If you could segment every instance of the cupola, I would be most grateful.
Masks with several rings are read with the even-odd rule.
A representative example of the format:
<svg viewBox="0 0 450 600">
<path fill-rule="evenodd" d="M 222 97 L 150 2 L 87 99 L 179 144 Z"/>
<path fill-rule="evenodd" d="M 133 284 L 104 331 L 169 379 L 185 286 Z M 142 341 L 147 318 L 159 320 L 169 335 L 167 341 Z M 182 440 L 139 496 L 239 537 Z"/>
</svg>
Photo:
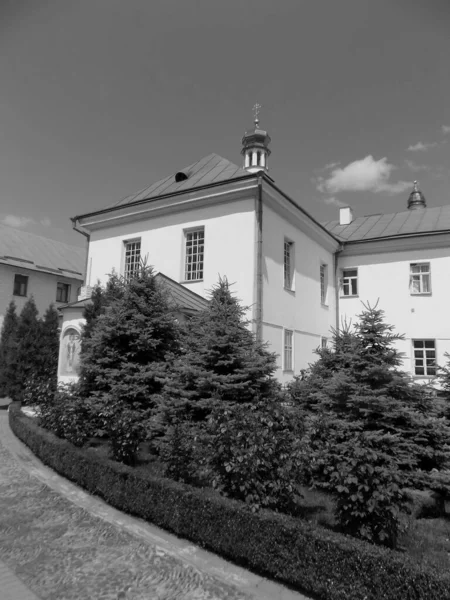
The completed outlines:
<svg viewBox="0 0 450 600">
<path fill-rule="evenodd" d="M 409 196 L 408 201 L 408 210 L 415 210 L 422 209 L 426 208 L 426 199 L 421 191 L 418 187 L 418 182 L 414 181 L 413 189 Z"/>
<path fill-rule="evenodd" d="M 261 107 L 258 103 L 253 107 L 254 113 L 254 127 L 250 130 L 246 132 L 242 139 L 242 148 L 241 153 L 244 158 L 244 169 L 251 173 L 262 171 L 268 172 L 268 158 L 271 152 L 268 146 L 271 140 L 267 132 L 259 127 L 259 111 Z"/>
</svg>

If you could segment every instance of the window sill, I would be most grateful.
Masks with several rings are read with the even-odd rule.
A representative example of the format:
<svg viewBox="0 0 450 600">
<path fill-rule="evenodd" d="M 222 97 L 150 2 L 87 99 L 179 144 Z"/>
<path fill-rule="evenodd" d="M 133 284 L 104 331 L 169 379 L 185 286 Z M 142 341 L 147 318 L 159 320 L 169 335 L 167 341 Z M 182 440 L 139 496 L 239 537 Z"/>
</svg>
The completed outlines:
<svg viewBox="0 0 450 600">
<path fill-rule="evenodd" d="M 415 293 L 411 292 L 410 291 L 410 295 L 413 296 L 431 296 L 432 294 L 432 292 Z"/>
<path fill-rule="evenodd" d="M 359 298 L 359 295 L 340 295 L 340 299 L 355 298 Z"/>
<path fill-rule="evenodd" d="M 438 378 L 438 376 L 436 375 L 412 375 L 412 378 L 415 379 L 429 379 L 434 380 Z"/>
<path fill-rule="evenodd" d="M 13 292 L 13 296 L 26 298 L 27 296 L 27 294 L 14 294 Z"/>
<path fill-rule="evenodd" d="M 202 279 L 192 279 L 190 280 L 183 280 L 179 283 L 184 284 L 191 284 L 205 281 Z"/>
<path fill-rule="evenodd" d="M 289 292 L 294 295 L 295 295 L 295 289 L 294 289 L 284 286 L 283 289 L 288 292 Z"/>
<path fill-rule="evenodd" d="M 286 374 L 294 374 L 294 370 L 292 369 L 283 369 L 283 373 Z"/>
</svg>

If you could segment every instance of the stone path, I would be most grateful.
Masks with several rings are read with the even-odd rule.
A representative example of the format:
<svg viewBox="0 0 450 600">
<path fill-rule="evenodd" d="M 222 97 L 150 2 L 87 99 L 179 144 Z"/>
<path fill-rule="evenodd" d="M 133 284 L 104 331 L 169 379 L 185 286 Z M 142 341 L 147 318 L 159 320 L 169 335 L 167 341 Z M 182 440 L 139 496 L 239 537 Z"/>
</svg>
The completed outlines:
<svg viewBox="0 0 450 600">
<path fill-rule="evenodd" d="M 90 495 L 46 467 L 14 435 L 9 427 L 7 411 L 0 410 L 0 600 L 77 600 L 84 598 L 95 600 L 245 600 L 308 600 L 305 596 L 249 572 L 141 520 L 129 516 L 109 506 L 100 499 Z"/>
</svg>

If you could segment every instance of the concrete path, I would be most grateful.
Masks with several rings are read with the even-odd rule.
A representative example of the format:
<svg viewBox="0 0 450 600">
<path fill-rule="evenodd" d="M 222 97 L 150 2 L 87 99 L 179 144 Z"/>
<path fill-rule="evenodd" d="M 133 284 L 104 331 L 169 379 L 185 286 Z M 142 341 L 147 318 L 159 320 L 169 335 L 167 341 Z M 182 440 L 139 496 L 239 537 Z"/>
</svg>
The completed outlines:
<svg viewBox="0 0 450 600">
<path fill-rule="evenodd" d="M 78 600 L 85 597 L 94 600 L 252 600 L 308 600 L 304 596 L 243 569 L 139 519 L 126 515 L 87 493 L 42 464 L 10 430 L 7 411 L 0 410 L 0 552 L 0 600 Z"/>
</svg>

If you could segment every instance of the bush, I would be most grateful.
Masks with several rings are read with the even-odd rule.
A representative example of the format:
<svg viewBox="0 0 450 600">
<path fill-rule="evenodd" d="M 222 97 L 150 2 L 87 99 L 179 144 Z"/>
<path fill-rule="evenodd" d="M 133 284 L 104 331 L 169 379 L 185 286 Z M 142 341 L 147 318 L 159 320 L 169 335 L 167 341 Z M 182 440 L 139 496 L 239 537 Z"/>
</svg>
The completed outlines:
<svg viewBox="0 0 450 600">
<path fill-rule="evenodd" d="M 301 443 L 303 424 L 297 413 L 288 410 L 278 403 L 263 401 L 249 405 L 217 408 L 212 414 L 209 423 L 209 447 L 205 457 L 213 473 L 213 486 L 225 495 L 246 502 L 254 510 L 265 508 L 291 513 L 295 510 L 299 494 L 296 485 L 302 468 L 303 458 Z"/>
<path fill-rule="evenodd" d="M 23 394 L 22 405 L 33 405 L 37 406 L 48 405 L 53 401 L 56 390 L 56 386 L 53 379 L 43 379 L 37 375 L 32 375 L 27 381 Z"/>
<path fill-rule="evenodd" d="M 55 394 L 47 396 L 44 401 L 39 405 L 39 424 L 59 437 L 67 440 L 76 446 L 83 446 L 93 433 L 93 424 L 91 419 L 92 411 L 92 406 L 87 400 L 80 398 L 76 384 L 68 384 L 63 386 L 59 386 Z"/>
<path fill-rule="evenodd" d="M 258 572 L 272 577 L 322 600 L 438 600 L 450 599 L 450 574 L 420 565 L 404 555 L 320 528 L 294 518 L 264 510 L 253 514 L 244 503 L 220 497 L 216 494 L 138 472 L 122 464 L 98 459 L 93 451 L 75 448 L 70 444 L 43 430 L 21 413 L 18 404 L 13 404 L 8 412 L 12 430 L 46 464 L 90 492 L 99 495 L 116 508 L 145 519 Z"/>
</svg>

